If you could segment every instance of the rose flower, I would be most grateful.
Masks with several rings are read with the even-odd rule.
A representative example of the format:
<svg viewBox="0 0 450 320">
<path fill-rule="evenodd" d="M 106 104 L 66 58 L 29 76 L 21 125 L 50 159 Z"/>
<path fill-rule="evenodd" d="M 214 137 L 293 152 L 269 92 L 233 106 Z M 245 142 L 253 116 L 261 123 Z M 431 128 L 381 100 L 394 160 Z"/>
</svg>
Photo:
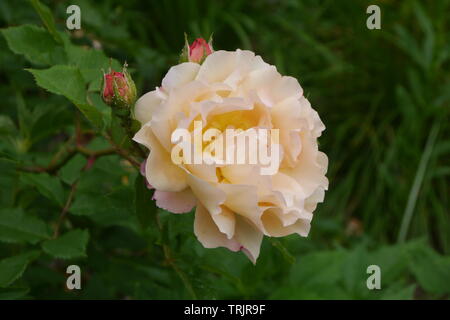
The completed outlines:
<svg viewBox="0 0 450 320">
<path fill-rule="evenodd" d="M 207 248 L 225 247 L 233 251 L 243 251 L 254 264 L 258 257 L 263 236 L 280 237 L 296 233 L 304 237 L 308 235 L 314 211 L 318 203 L 323 201 L 328 185 L 326 174 L 328 163 L 326 155 L 318 150 L 317 139 L 325 128 L 317 113 L 303 95 L 303 91 L 296 78 L 280 75 L 275 67 L 266 63 L 252 52 L 239 49 L 235 51 L 215 51 L 208 55 L 202 63 L 186 62 L 172 67 L 162 81 L 162 86 L 145 94 L 137 101 L 134 112 L 136 118 L 142 126 L 133 139 L 148 148 L 150 152 L 145 164 L 145 175 L 148 182 L 155 190 L 154 197 L 158 206 L 174 213 L 190 212 L 196 205 L 194 231 L 199 241 Z M 261 164 L 173 163 L 171 155 L 175 145 L 171 133 L 180 128 L 193 131 L 193 121 L 201 121 L 204 128 L 214 128 L 223 132 L 228 128 L 238 129 L 244 133 L 256 128 L 279 129 L 279 157 L 274 174 L 262 175 L 260 170 Z"/>
</svg>

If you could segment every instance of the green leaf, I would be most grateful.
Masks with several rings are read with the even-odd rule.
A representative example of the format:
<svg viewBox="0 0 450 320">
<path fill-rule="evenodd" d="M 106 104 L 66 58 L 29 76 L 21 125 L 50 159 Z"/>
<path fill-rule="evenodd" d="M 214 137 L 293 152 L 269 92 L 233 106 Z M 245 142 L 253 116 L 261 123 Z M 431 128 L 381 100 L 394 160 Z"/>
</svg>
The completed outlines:
<svg viewBox="0 0 450 320">
<path fill-rule="evenodd" d="M 42 243 L 42 249 L 48 254 L 57 258 L 68 259 L 78 258 L 86 256 L 86 248 L 88 243 L 89 237 L 89 232 L 86 230 L 72 230 L 56 239 L 52 240 L 48 240 Z"/>
<path fill-rule="evenodd" d="M 29 263 L 38 257 L 40 253 L 37 251 L 32 251 L 27 253 L 7 258 L 0 261 L 0 287 L 7 287 L 15 281 L 22 276 L 23 273 L 26 269 Z"/>
<path fill-rule="evenodd" d="M 46 173 L 37 174 L 29 173 L 24 173 L 21 177 L 21 181 L 26 184 L 30 185 L 37 188 L 40 193 L 57 204 L 62 207 L 64 204 L 65 199 L 64 192 L 62 185 L 59 179 L 56 177 L 51 176 Z"/>
<path fill-rule="evenodd" d="M 291 283 L 310 288 L 313 288 L 321 285 L 334 286 L 342 277 L 341 271 L 343 264 L 348 257 L 348 253 L 342 250 L 337 250 L 333 251 L 321 251 L 302 256 L 293 267 L 289 278 Z M 327 268 L 323 268 L 323 266 L 328 266 Z"/>
<path fill-rule="evenodd" d="M 14 133 L 17 130 L 13 122 L 9 117 L 4 115 L 0 115 L 0 135 L 6 135 Z"/>
<path fill-rule="evenodd" d="M 53 16 L 49 8 L 38 0 L 30 0 L 32 5 L 46 27 L 50 34 L 51 34 L 55 41 L 62 44 L 63 40 L 57 30 Z"/>
<path fill-rule="evenodd" d="M 28 142 L 30 139 L 30 134 L 33 121 L 33 116 L 27 105 L 23 95 L 19 90 L 16 90 L 16 98 L 17 112 L 19 131 L 22 136 L 24 140 L 24 144 L 28 146 Z"/>
<path fill-rule="evenodd" d="M 270 240 L 273 246 L 277 248 L 282 255 L 285 260 L 290 264 L 294 264 L 296 261 L 296 259 L 283 244 L 281 241 L 275 238 L 270 238 Z"/>
<path fill-rule="evenodd" d="M 368 292 L 366 285 L 367 274 L 366 272 L 367 268 L 368 254 L 363 246 L 359 246 L 349 253 L 344 262 L 342 270 L 343 272 L 344 287 L 353 297 L 357 298 L 361 298 L 363 294 L 367 294 Z"/>
<path fill-rule="evenodd" d="M 94 215 L 97 208 L 101 208 L 101 196 L 97 194 L 93 193 L 85 193 L 79 192 L 75 198 L 69 210 L 71 214 L 76 215 L 83 216 L 87 216 Z"/>
<path fill-rule="evenodd" d="M 87 103 L 86 98 L 86 88 L 83 76 L 78 68 L 73 66 L 57 65 L 45 70 L 26 69 L 33 74 L 38 85 L 43 88 L 52 93 L 65 96 L 68 99 L 84 114 L 86 118 L 92 122 L 92 124 L 99 128 L 103 127 L 102 115 L 95 107 Z"/>
<path fill-rule="evenodd" d="M 378 265 L 382 271 L 382 283 L 388 284 L 395 283 L 403 278 L 407 279 L 409 275 L 408 268 L 408 263 L 404 256 L 404 252 L 406 248 L 404 244 L 402 245 L 396 245 L 384 246 L 379 249 L 375 252 L 371 253 L 367 261 L 367 265 Z"/>
<path fill-rule="evenodd" d="M 93 106 L 89 104 L 85 103 L 81 104 L 75 103 L 76 106 L 81 112 L 95 127 L 99 128 L 103 128 L 103 116 L 101 112 Z"/>
<path fill-rule="evenodd" d="M 428 292 L 440 295 L 449 294 L 450 292 L 450 260 L 447 258 L 439 255 L 430 248 L 424 246 L 416 249 L 414 248 L 410 249 L 407 254 L 410 269 L 415 276 L 421 287 Z"/>
<path fill-rule="evenodd" d="M 83 168 L 86 164 L 86 158 L 78 154 L 73 158 L 59 170 L 59 174 L 62 180 L 66 183 L 70 185 L 74 183 L 81 176 L 81 172 Z"/>
<path fill-rule="evenodd" d="M 86 82 L 90 84 L 90 89 L 93 91 L 99 91 L 101 82 L 103 77 L 103 71 L 107 72 L 110 67 L 116 70 L 120 70 L 121 67 L 117 60 L 106 57 L 103 51 L 92 49 L 88 49 L 78 46 L 66 41 L 65 46 L 69 64 L 79 68 Z"/>
<path fill-rule="evenodd" d="M 33 74 L 38 85 L 52 93 L 64 96 L 73 102 L 78 103 L 86 103 L 85 85 L 84 80 L 78 68 L 77 67 L 61 65 L 57 65 L 47 69 L 42 70 L 32 69 L 26 69 Z"/>
<path fill-rule="evenodd" d="M 56 43 L 54 39 L 49 34 L 45 29 L 32 25 L 22 25 L 17 27 L 11 27 L 1 30 L 2 33 L 5 38 L 10 49 L 16 54 L 24 55 L 26 59 L 32 63 L 42 65 L 49 65 L 61 63 L 65 63 L 66 59 L 64 48 Z"/>
<path fill-rule="evenodd" d="M 71 114 L 67 112 L 67 106 L 61 103 L 59 97 L 51 97 L 56 99 L 60 102 L 47 101 L 33 106 L 34 108 L 31 114 L 31 120 L 28 125 L 31 129 L 29 135 L 28 135 L 30 143 L 33 144 L 46 138 L 53 134 L 54 135 L 59 133 L 67 127 L 68 123 L 72 124 Z"/>
<path fill-rule="evenodd" d="M 38 218 L 24 214 L 23 210 L 19 208 L 13 208 L 9 209 L 0 209 L 0 240 L 7 242 L 19 243 L 26 242 L 34 244 L 41 240 L 48 239 L 50 235 L 49 229 L 45 223 Z"/>
<path fill-rule="evenodd" d="M 406 286 L 402 284 L 397 284 L 393 286 L 388 288 L 387 290 L 383 290 L 383 294 L 381 298 L 381 299 L 386 300 L 412 300 L 414 296 L 414 292 L 416 288 L 416 285 L 412 285 Z"/>
</svg>

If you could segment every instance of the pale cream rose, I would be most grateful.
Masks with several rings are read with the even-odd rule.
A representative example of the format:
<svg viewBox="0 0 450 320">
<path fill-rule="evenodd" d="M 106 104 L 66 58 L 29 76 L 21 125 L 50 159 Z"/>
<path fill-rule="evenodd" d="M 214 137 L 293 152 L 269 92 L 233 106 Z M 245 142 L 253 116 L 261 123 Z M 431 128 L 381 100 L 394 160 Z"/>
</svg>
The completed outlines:
<svg viewBox="0 0 450 320">
<path fill-rule="evenodd" d="M 175 213 L 189 212 L 196 205 L 194 231 L 199 241 L 207 248 L 226 247 L 233 251 L 243 251 L 254 264 L 260 252 L 260 247 L 263 236 L 281 237 L 294 233 L 304 237 L 308 235 L 313 212 L 319 202 L 323 201 L 329 183 L 325 176 L 328 164 L 327 156 L 318 150 L 317 139 L 325 128 L 317 113 L 303 95 L 303 91 L 296 78 L 280 75 L 277 70 L 250 51 L 238 50 L 232 52 L 216 51 L 208 56 L 202 64 L 187 62 L 172 67 L 164 78 L 161 87 L 142 96 L 135 105 L 135 117 L 143 125 L 133 139 L 151 150 L 145 166 L 145 174 L 149 184 L 155 188 L 154 198 L 158 206 Z M 256 128 L 279 129 L 280 153 L 281 158 L 274 175 L 261 175 L 259 165 L 241 164 L 226 165 L 188 164 L 175 165 L 171 159 L 171 151 L 174 145 L 171 140 L 171 134 L 178 128 L 191 128 L 193 120 L 202 120 L 204 127 L 210 126 L 222 130 L 226 128 L 239 128 L 245 130 Z"/>
</svg>

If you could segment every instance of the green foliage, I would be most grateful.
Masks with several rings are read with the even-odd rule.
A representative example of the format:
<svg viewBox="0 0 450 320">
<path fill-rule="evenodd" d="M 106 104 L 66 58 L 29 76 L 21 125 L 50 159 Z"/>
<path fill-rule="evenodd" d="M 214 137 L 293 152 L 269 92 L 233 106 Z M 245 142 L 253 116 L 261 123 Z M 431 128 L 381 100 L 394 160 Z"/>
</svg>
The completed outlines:
<svg viewBox="0 0 450 320">
<path fill-rule="evenodd" d="M 19 243 L 28 242 L 32 244 L 35 244 L 40 241 L 50 237 L 48 227 L 42 220 L 35 217 L 26 215 L 21 208 L 0 209 L 0 241 Z"/>
<path fill-rule="evenodd" d="M 52 93 L 65 96 L 70 100 L 76 103 L 84 103 L 86 94 L 85 91 L 83 78 L 78 68 L 60 65 L 57 65 L 45 70 L 36 70 L 30 69 L 29 71 L 34 75 L 37 85 L 47 90 Z"/>
<path fill-rule="evenodd" d="M 62 185 L 59 179 L 55 177 L 49 175 L 45 173 L 37 174 L 21 174 L 21 181 L 25 184 L 32 186 L 38 190 L 40 194 L 46 197 L 57 204 L 57 205 L 62 206 L 64 202 L 64 190 Z"/>
<path fill-rule="evenodd" d="M 408 253 L 408 263 L 414 275 L 417 279 L 420 285 L 427 291 L 437 295 L 450 294 L 450 289 L 448 285 L 450 282 L 450 261 L 448 257 L 444 259 L 433 251 L 424 249 L 422 250 L 410 250 Z"/>
<path fill-rule="evenodd" d="M 33 25 L 23 25 L 16 27 L 12 27 L 2 30 L 2 32 L 7 42 L 10 49 L 17 54 L 24 55 L 29 62 L 40 65 L 48 65 L 57 64 L 63 62 L 65 59 L 63 48 L 59 46 L 44 28 Z"/>
<path fill-rule="evenodd" d="M 39 256 L 39 252 L 35 251 L 25 253 L 15 256 L 14 256 L 0 260 L 0 287 L 3 288 L 8 286 L 16 280 L 21 277 L 30 262 L 35 259 Z"/>
<path fill-rule="evenodd" d="M 45 26 L 54 39 L 59 43 L 62 43 L 62 39 L 56 28 L 56 27 L 52 12 L 51 12 L 50 8 L 43 4 L 38 0 L 30 0 L 30 1 L 36 12 L 37 12 Z"/>
<path fill-rule="evenodd" d="M 72 230 L 61 236 L 57 239 L 48 240 L 42 243 L 42 247 L 43 251 L 52 256 L 58 258 L 66 259 L 70 259 L 82 257 L 86 257 L 86 248 L 89 238 L 89 234 L 87 230 Z"/>
<path fill-rule="evenodd" d="M 60 65 L 57 65 L 45 70 L 39 70 L 27 69 L 35 76 L 36 84 L 54 94 L 62 95 L 69 99 L 83 114 L 88 119 L 97 127 L 102 128 L 102 115 L 94 106 L 90 105 L 86 102 L 86 96 L 84 79 L 80 71 L 77 67 Z"/>
<path fill-rule="evenodd" d="M 368 30 L 365 25 L 367 4 L 363 1 L 306 0 L 254 1 L 239 0 L 227 1 L 175 0 L 155 2 L 107 0 L 99 2 L 79 0 L 70 3 L 80 5 L 82 30 L 66 31 L 65 24 L 67 2 L 47 0 L 0 1 L 0 79 L 0 245 L 0 299 L 52 298 L 57 299 L 192 299 L 448 299 L 450 278 L 450 179 L 450 108 L 449 1 L 374 1 L 382 10 L 382 30 Z M 319 146 L 329 157 L 330 189 L 316 211 L 310 236 L 306 239 L 295 236 L 264 240 L 258 263 L 254 267 L 242 253 L 234 253 L 222 248 L 205 250 L 193 234 L 194 212 L 176 216 L 157 207 L 138 169 L 143 152 L 134 146 L 126 129 L 100 98 L 102 72 L 112 68 L 118 71 L 126 59 L 140 95 L 160 85 L 162 76 L 177 62 L 184 43 L 184 31 L 192 41 L 196 37 L 208 38 L 214 31 L 214 49 L 232 50 L 240 48 L 253 50 L 281 72 L 298 78 L 307 96 L 327 127 Z M 83 275 L 83 289 L 71 292 L 64 289 L 68 264 L 79 264 Z M 367 290 L 368 265 L 378 265 L 381 269 L 381 290 Z"/>
</svg>

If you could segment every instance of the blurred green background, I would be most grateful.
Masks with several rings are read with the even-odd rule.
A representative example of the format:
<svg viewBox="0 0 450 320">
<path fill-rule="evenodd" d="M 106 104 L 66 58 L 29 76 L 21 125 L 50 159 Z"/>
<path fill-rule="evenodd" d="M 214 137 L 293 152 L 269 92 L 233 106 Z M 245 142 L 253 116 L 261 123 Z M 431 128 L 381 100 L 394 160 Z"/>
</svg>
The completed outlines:
<svg viewBox="0 0 450 320">
<path fill-rule="evenodd" d="M 183 299 L 187 298 L 232 299 L 449 299 L 450 288 L 450 1 L 274 0 L 250 1 L 246 0 L 98 1 L 42 1 L 53 15 L 57 32 L 67 35 L 70 45 L 61 46 L 52 39 L 52 27 L 44 24 L 30 1 L 2 0 L 0 4 L 0 98 L 0 298 L 7 299 Z M 264 240 L 257 266 L 253 266 L 241 253 L 233 253 L 223 249 L 204 249 L 193 235 L 193 214 L 175 215 L 159 210 L 163 232 L 143 218 L 139 203 L 148 196 L 136 171 L 116 155 L 99 157 L 90 170 L 82 170 L 86 162 L 86 154 L 79 154 L 49 173 L 25 173 L 20 168 L 47 164 L 57 154 L 63 152 L 67 142 L 80 125 L 85 131 L 84 144 L 93 150 L 103 150 L 109 145 L 104 137 L 89 132 L 90 125 L 67 98 L 40 89 L 27 68 L 45 69 L 57 64 L 72 65 L 81 70 L 89 89 L 88 97 L 106 118 L 110 113 L 98 97 L 100 68 L 108 65 L 108 57 L 128 62 L 140 95 L 158 86 L 170 66 L 176 64 L 184 41 L 184 31 L 192 39 L 214 35 L 214 49 L 249 49 L 260 55 L 284 74 L 298 78 L 308 99 L 320 115 L 327 128 L 320 140 L 320 147 L 329 157 L 329 190 L 316 211 L 309 238 L 291 237 Z M 71 3 L 80 5 L 82 30 L 71 32 L 65 29 L 66 9 Z M 78 264 L 82 271 L 82 290 L 66 290 L 66 266 Z M 375 3 L 381 7 L 381 30 L 368 30 L 366 7 Z M 381 290 L 367 290 L 367 267 L 373 264 L 381 267 Z M 4 30 L 26 24 L 38 26 L 20 34 Z M 78 48 L 93 53 L 91 58 L 76 54 Z M 147 209 L 154 214 L 157 209 L 150 204 Z M 52 235 L 63 234 L 64 238 L 50 239 Z"/>
</svg>

